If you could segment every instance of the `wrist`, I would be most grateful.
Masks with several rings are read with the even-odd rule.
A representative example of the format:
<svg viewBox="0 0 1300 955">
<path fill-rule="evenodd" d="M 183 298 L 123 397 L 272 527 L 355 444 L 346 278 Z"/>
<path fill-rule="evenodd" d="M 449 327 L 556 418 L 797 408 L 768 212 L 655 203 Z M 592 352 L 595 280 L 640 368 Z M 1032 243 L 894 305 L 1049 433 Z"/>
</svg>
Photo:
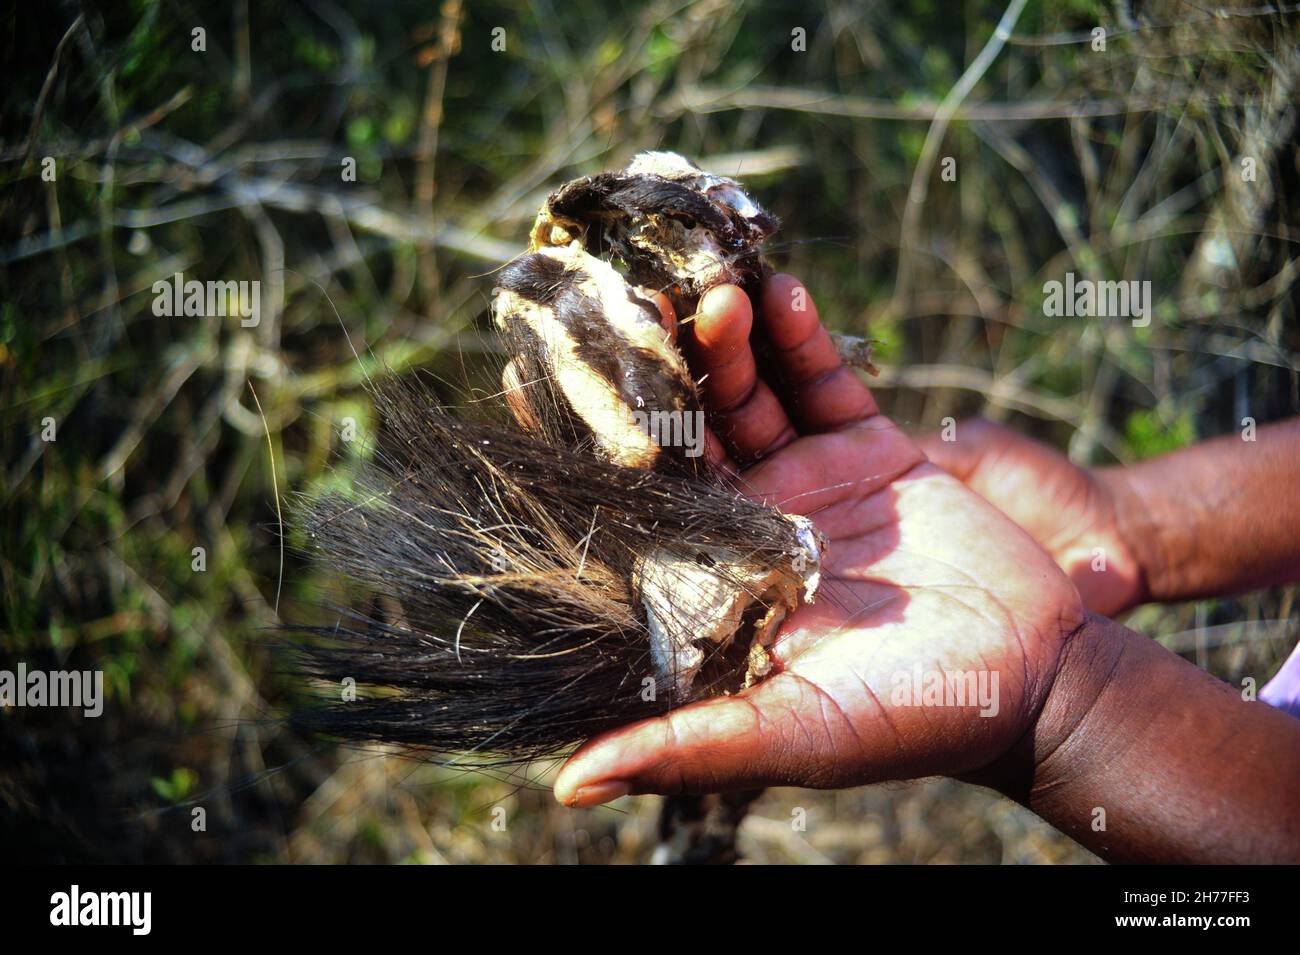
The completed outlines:
<svg viewBox="0 0 1300 955">
<path fill-rule="evenodd" d="M 1137 636 L 1122 626 L 1096 613 L 1089 613 L 1081 626 L 1063 644 L 1056 674 L 1034 727 L 1032 754 L 1032 778 L 1020 799 L 1027 805 L 1035 806 L 1067 786 L 1070 780 L 1088 772 L 1097 754 L 1099 741 L 1108 734 L 1098 731 L 1098 725 L 1104 727 L 1106 719 L 1103 697 L 1114 692 L 1123 677 L 1122 672 L 1129 639 Z"/>
<path fill-rule="evenodd" d="M 1082 624 L 1064 635 L 1056 666 L 1038 712 L 1021 738 L 1006 754 L 982 770 L 962 777 L 965 781 L 989 787 L 1022 804 L 1034 808 L 1042 793 L 1055 787 L 1078 766 L 1073 762 L 1079 751 L 1079 740 L 1084 739 L 1084 725 L 1117 666 L 1123 651 L 1123 643 L 1114 639 L 1115 623 L 1098 614 L 1086 611 Z"/>
<path fill-rule="evenodd" d="M 1300 861 L 1300 805 L 1293 796 L 1300 788 L 1300 722 L 1260 702 L 1246 700 L 1239 689 L 1223 683 L 1152 641 L 1103 617 L 1091 615 L 1062 649 L 1058 671 L 1031 735 L 1031 777 L 1020 791 L 1009 794 L 1066 834 L 1111 861 L 1218 862 Z"/>
<path fill-rule="evenodd" d="M 1145 650 L 1166 654 L 1159 646 L 1099 614 L 1088 612 L 1082 624 L 1064 638 L 1055 674 L 1038 715 L 1018 745 L 983 776 L 967 780 L 989 786 L 1030 809 L 1086 846 L 1089 842 L 1087 810 L 1099 803 L 1089 795 L 1106 775 L 1108 762 L 1117 746 L 1116 735 L 1136 720 L 1130 706 L 1142 699 L 1142 687 L 1134 682 Z"/>
</svg>

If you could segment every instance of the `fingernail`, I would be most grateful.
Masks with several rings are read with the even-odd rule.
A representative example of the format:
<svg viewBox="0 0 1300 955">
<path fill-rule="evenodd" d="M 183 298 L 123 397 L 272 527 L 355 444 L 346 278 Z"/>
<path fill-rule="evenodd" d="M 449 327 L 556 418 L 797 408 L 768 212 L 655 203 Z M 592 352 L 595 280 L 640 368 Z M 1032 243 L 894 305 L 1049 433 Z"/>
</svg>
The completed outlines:
<svg viewBox="0 0 1300 955">
<path fill-rule="evenodd" d="M 568 802 L 569 806 L 573 808 L 583 808 L 603 804 L 628 795 L 631 790 L 630 784 L 621 780 L 609 780 L 603 782 L 579 787 Z"/>
</svg>

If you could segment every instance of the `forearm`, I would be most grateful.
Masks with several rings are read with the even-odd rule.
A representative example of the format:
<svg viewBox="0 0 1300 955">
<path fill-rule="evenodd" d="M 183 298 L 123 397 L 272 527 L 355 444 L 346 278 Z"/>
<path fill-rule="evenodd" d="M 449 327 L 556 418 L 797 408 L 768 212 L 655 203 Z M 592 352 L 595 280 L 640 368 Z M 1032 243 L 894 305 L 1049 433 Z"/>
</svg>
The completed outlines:
<svg viewBox="0 0 1300 955">
<path fill-rule="evenodd" d="M 1162 601 L 1234 593 L 1300 579 L 1300 423 L 1299 419 L 1259 428 L 1254 442 L 1233 434 L 1130 467 L 1102 469 L 1095 474 L 1114 493 L 1119 531 L 1142 567 L 1142 599 Z"/>
<path fill-rule="evenodd" d="M 1105 618 L 1094 616 L 1072 638 L 1032 738 L 1032 782 L 1015 795 L 1046 820 L 1102 856 L 1115 861 L 1214 862 L 1300 862 L 1300 721 L 1259 702 L 1244 702 L 1239 691 L 1219 681 L 1151 641 Z"/>
</svg>

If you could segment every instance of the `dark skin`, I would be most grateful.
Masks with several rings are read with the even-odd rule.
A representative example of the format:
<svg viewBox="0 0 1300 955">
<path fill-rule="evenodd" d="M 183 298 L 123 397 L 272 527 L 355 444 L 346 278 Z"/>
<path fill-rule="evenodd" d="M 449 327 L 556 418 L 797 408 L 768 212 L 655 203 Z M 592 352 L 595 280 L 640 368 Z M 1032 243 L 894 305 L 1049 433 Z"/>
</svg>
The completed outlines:
<svg viewBox="0 0 1300 955">
<path fill-rule="evenodd" d="M 943 774 L 995 787 L 1108 859 L 1135 861 L 1300 861 L 1300 722 L 1242 694 L 1096 611 L 1212 587 L 1216 572 L 1229 590 L 1286 578 L 1297 569 L 1285 532 L 1263 534 L 1263 519 L 1236 530 L 1255 532 L 1222 557 L 1201 546 L 1203 571 L 1157 569 L 1185 533 L 1149 534 L 1137 546 L 1120 530 L 1130 512 L 1154 523 L 1159 474 L 1129 483 L 1078 472 L 1067 461 L 1020 450 L 1007 457 L 978 425 L 969 445 L 949 453 L 916 443 L 885 418 L 856 374 L 844 367 L 797 280 L 777 274 L 764 286 L 762 320 L 774 346 L 780 382 L 760 381 L 747 340 L 754 317 L 747 297 L 733 286 L 714 288 L 701 303 L 691 360 L 714 417 L 713 455 L 727 467 L 739 461 L 749 492 L 790 512 L 809 514 L 830 541 L 824 596 L 789 617 L 772 649 L 776 672 L 744 693 L 699 703 L 601 736 L 578 750 L 555 779 L 556 799 L 573 806 L 595 805 L 628 793 L 716 792 L 776 785 L 828 788 Z M 997 673 L 996 713 L 971 706 L 913 705 L 893 698 L 898 675 L 919 665 L 924 674 Z M 1264 474 L 1240 462 L 1243 507 L 1261 492 L 1296 494 L 1296 435 L 1269 436 Z M 1192 471 L 1217 506 L 1203 509 L 1219 541 L 1232 536 L 1215 462 L 1175 462 L 1181 488 Z M 1077 559 L 1099 545 L 1108 552 L 1106 580 L 1084 576 Z M 1053 478 L 1036 513 L 1016 482 L 1035 484 L 1034 471 Z M 996 480 L 998 455 L 1027 470 L 1015 481 Z M 1105 831 L 1094 829 L 1098 808 L 1105 810 Z"/>
<path fill-rule="evenodd" d="M 931 434 L 918 441 L 927 456 L 1005 513 L 1035 538 L 1070 575 L 1090 609 L 1112 617 L 1144 602 L 1184 600 L 1230 594 L 1300 580 L 1300 419 L 1260 427 L 1251 443 L 1235 433 L 1132 466 L 1092 469 L 1076 467 L 1061 453 L 999 425 L 978 419 L 957 424 L 953 442 Z M 1099 548 L 1105 553 L 1104 567 L 1094 559 Z"/>
</svg>

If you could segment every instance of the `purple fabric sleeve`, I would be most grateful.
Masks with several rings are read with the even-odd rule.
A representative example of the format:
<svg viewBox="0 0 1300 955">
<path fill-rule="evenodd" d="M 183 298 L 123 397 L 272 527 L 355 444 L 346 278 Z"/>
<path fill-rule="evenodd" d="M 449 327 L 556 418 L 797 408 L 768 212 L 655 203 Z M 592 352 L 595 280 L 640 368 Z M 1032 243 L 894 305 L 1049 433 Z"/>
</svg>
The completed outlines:
<svg viewBox="0 0 1300 955">
<path fill-rule="evenodd" d="M 1258 699 L 1291 715 L 1300 718 L 1300 645 L 1299 643 L 1275 675 L 1261 690 Z"/>
</svg>

